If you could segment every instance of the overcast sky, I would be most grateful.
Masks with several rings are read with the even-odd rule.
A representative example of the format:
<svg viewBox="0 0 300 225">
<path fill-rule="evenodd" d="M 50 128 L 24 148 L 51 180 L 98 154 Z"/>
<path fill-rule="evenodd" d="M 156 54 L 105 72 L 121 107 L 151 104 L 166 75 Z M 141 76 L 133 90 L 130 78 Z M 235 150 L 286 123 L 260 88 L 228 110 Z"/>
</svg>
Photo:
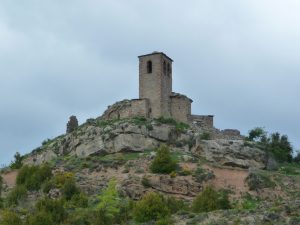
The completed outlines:
<svg viewBox="0 0 300 225">
<path fill-rule="evenodd" d="M 185 94 L 194 100 L 193 107 L 193 114 L 215 114 L 215 127 L 220 128 L 237 128 L 245 134 L 253 127 L 260 126 L 271 132 L 278 131 L 283 134 L 287 134 L 296 149 L 300 149 L 300 106 L 299 102 L 300 94 L 300 0 L 190 0 L 186 1 L 174 0 L 154 0 L 150 1 L 136 0 L 63 0 L 30 0 L 22 1 L 0 0 L 0 164 L 8 164 L 12 159 L 16 151 L 27 153 L 40 145 L 43 140 L 57 136 L 65 132 L 65 126 L 69 116 L 75 114 L 81 124 L 88 118 L 100 116 L 107 106 L 119 100 L 138 97 L 138 55 L 159 51 L 163 51 L 174 60 L 173 69 L 174 91 Z"/>
</svg>

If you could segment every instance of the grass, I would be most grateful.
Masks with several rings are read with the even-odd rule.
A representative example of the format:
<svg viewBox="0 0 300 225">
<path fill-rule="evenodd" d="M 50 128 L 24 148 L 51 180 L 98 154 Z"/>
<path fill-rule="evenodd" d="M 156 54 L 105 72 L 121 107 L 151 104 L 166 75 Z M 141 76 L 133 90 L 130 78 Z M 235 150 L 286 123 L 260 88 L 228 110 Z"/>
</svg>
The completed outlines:
<svg viewBox="0 0 300 225">
<path fill-rule="evenodd" d="M 286 164 L 281 164 L 279 168 L 279 172 L 286 175 L 295 176 L 299 176 L 300 174 L 300 163 L 284 163 Z"/>
</svg>

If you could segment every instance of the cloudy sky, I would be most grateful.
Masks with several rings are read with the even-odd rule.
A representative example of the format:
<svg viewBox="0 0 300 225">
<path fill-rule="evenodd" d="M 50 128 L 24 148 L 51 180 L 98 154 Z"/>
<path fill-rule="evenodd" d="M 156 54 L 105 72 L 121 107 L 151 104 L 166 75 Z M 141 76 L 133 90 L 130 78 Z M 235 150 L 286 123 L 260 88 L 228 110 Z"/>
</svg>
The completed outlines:
<svg viewBox="0 0 300 225">
<path fill-rule="evenodd" d="M 300 149 L 300 106 L 299 102 L 300 94 L 300 2 L 296 0 L 190 0 L 186 1 L 174 0 L 154 0 L 150 1 L 132 0 L 63 0 L 30 0 L 22 1 L 0 0 L 0 164 L 8 164 L 17 150 L 22 153 L 29 152 L 47 138 L 52 138 L 65 132 L 65 125 L 70 115 L 75 114 L 81 124 L 88 118 L 100 116 L 107 106 L 121 99 L 138 97 L 138 63 L 137 56 L 155 51 L 163 51 L 174 60 L 173 69 L 174 91 L 186 94 L 194 100 L 193 114 L 215 114 L 215 127 L 222 128 L 238 128 L 244 133 L 256 126 L 264 126 L 269 132 L 278 131 L 289 136 L 295 148 Z"/>
</svg>

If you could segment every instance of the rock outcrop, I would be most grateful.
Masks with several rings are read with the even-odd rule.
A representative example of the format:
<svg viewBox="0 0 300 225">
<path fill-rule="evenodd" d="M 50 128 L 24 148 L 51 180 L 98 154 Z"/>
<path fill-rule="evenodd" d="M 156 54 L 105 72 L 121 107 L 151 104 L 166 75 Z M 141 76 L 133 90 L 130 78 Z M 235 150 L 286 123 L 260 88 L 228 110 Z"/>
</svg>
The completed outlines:
<svg viewBox="0 0 300 225">
<path fill-rule="evenodd" d="M 259 149 L 255 147 L 246 146 L 244 141 L 240 140 L 227 140 L 223 139 L 211 140 L 201 140 L 197 139 L 195 147 L 192 150 L 193 154 L 198 155 L 196 156 L 202 157 L 211 162 L 215 163 L 219 165 L 226 166 L 238 167 L 247 169 L 248 168 L 264 168 L 265 166 L 266 156 L 265 152 L 264 152 Z"/>
<path fill-rule="evenodd" d="M 73 132 L 49 141 L 31 154 L 26 158 L 25 163 L 38 164 L 52 160 L 59 156 L 66 155 L 75 155 L 79 157 L 87 157 L 91 155 L 99 155 L 112 154 L 120 152 L 143 152 L 144 150 L 157 148 L 160 144 L 165 143 L 171 145 L 175 150 L 190 151 L 194 155 L 198 157 L 202 157 L 209 161 L 222 166 L 228 166 L 244 168 L 264 168 L 266 163 L 266 157 L 264 152 L 257 148 L 246 145 L 243 140 L 214 139 L 215 140 L 201 140 L 201 136 L 193 129 L 180 129 L 173 124 L 162 124 L 155 120 L 137 119 L 130 119 L 111 121 L 106 121 L 98 119 L 94 120 L 89 120 L 83 125 L 79 127 Z"/>
</svg>

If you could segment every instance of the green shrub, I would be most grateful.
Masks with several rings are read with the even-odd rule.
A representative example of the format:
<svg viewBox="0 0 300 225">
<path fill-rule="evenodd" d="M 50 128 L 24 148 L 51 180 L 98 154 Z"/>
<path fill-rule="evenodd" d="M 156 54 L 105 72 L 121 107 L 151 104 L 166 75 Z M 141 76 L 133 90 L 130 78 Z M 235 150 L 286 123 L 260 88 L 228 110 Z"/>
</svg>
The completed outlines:
<svg viewBox="0 0 300 225">
<path fill-rule="evenodd" d="M 160 118 L 154 119 L 158 122 L 162 124 L 166 124 L 175 126 L 175 128 L 177 131 L 181 132 L 189 128 L 189 125 L 181 122 L 178 122 L 172 118 L 158 117 Z"/>
<path fill-rule="evenodd" d="M 292 155 L 293 153 L 293 149 L 286 135 L 280 135 L 278 132 L 268 135 L 266 131 L 265 131 L 261 128 L 255 128 L 249 132 L 248 140 L 257 141 L 261 149 L 265 150 L 266 152 L 272 156 L 279 162 L 292 162 L 293 158 Z"/>
<path fill-rule="evenodd" d="M 245 181 L 246 181 L 247 185 L 249 186 L 249 190 L 257 190 L 265 188 L 272 188 L 276 186 L 276 185 L 267 175 L 260 173 L 255 173 L 253 172 L 249 174 Z"/>
<path fill-rule="evenodd" d="M 98 209 L 104 209 L 107 214 L 108 217 L 113 218 L 118 214 L 120 210 L 119 208 L 121 200 L 121 199 L 118 192 L 116 188 L 116 178 L 115 180 L 114 178 L 109 181 L 108 186 L 102 193 L 99 197 L 98 197 L 100 201 L 98 205 L 97 206 Z"/>
<path fill-rule="evenodd" d="M 151 185 L 149 179 L 145 176 L 143 177 L 141 182 L 144 187 L 147 188 L 151 187 Z"/>
<path fill-rule="evenodd" d="M 152 162 L 150 168 L 153 173 L 157 173 L 168 174 L 175 170 L 176 170 L 177 165 L 175 161 L 172 159 L 169 148 L 165 145 L 162 145 L 162 146 L 158 148 L 156 156 Z"/>
<path fill-rule="evenodd" d="M 23 164 L 22 162 L 23 158 L 20 154 L 21 153 L 17 152 L 16 153 L 14 156 L 14 161 L 11 163 L 10 168 L 15 169 L 19 169 L 21 168 Z"/>
<path fill-rule="evenodd" d="M 54 200 L 47 198 L 43 198 L 45 199 L 39 200 L 36 204 L 36 208 L 38 212 L 38 215 L 40 212 L 40 216 L 44 216 L 43 212 L 46 212 L 50 217 L 49 221 L 53 221 L 55 223 L 59 223 L 63 221 L 66 217 L 66 212 L 63 206 L 64 204 L 65 203 L 61 200 Z"/>
<path fill-rule="evenodd" d="M 230 208 L 230 204 L 227 193 L 223 192 L 224 191 L 217 192 L 213 187 L 209 186 L 205 188 L 203 192 L 198 195 L 194 200 L 192 204 L 192 208 L 194 212 L 208 212 L 221 209 L 228 209 Z"/>
<path fill-rule="evenodd" d="M 169 216 L 170 215 L 170 211 L 167 206 L 162 196 L 159 195 L 153 192 L 149 192 L 151 193 L 146 194 L 141 200 L 137 202 L 134 208 L 133 213 L 135 221 L 140 222 L 147 222 L 153 220 L 157 220 L 165 218 Z"/>
<path fill-rule="evenodd" d="M 250 194 L 246 194 L 248 195 L 244 196 L 244 198 L 241 204 L 242 208 L 242 209 L 249 210 L 254 210 L 258 207 L 259 203 L 259 200 L 255 198 L 253 198 Z"/>
<path fill-rule="evenodd" d="M 113 225 L 113 219 L 109 214 L 105 208 L 101 208 L 94 211 L 94 212 L 91 218 L 90 217 L 91 223 L 93 225 Z"/>
<path fill-rule="evenodd" d="M 62 192 L 63 198 L 67 200 L 67 201 L 71 200 L 74 195 L 78 195 L 80 192 L 80 191 L 76 185 L 75 180 L 72 178 L 68 179 L 67 179 L 63 185 L 62 190 Z"/>
<path fill-rule="evenodd" d="M 7 202 L 9 206 L 14 205 L 18 205 L 19 202 L 27 198 L 27 190 L 25 186 L 23 185 L 17 185 L 19 186 L 15 186 L 8 195 L 7 198 Z"/>
<path fill-rule="evenodd" d="M 211 138 L 211 137 L 210 133 L 205 132 L 201 134 L 200 137 L 201 140 L 210 140 Z"/>
<path fill-rule="evenodd" d="M 52 218 L 53 218 L 48 212 L 44 211 L 40 211 L 36 213 L 29 216 L 26 222 L 26 225 L 55 225 L 58 224 L 54 222 Z"/>
<path fill-rule="evenodd" d="M 18 174 L 16 181 L 17 185 L 24 185 L 27 189 L 32 191 L 35 190 L 39 190 L 41 187 L 44 181 L 51 178 L 52 176 L 51 168 L 46 164 L 45 165 L 39 166 L 28 166 L 26 165 L 21 168 Z"/>
<path fill-rule="evenodd" d="M 0 224 L 3 225 L 22 225 L 22 222 L 19 216 L 15 213 L 11 211 L 5 210 L 7 211 L 2 212 L 1 216 L 0 217 Z"/>
<path fill-rule="evenodd" d="M 194 171 L 193 176 L 196 180 L 197 182 L 201 183 L 209 180 L 214 178 L 215 177 L 214 173 L 208 170 L 206 170 L 200 167 L 199 167 Z"/>
<path fill-rule="evenodd" d="M 87 208 L 88 206 L 88 198 L 85 194 L 81 192 L 82 193 L 77 194 L 72 196 L 72 198 L 70 202 L 70 205 L 74 206 L 76 208 Z"/>
<path fill-rule="evenodd" d="M 174 224 L 174 223 L 171 218 L 167 217 L 168 218 L 159 219 L 161 220 L 156 221 L 155 225 L 170 225 Z"/>
<path fill-rule="evenodd" d="M 68 218 L 65 220 L 64 225 L 92 225 L 90 221 L 93 216 L 91 212 L 90 211 L 82 210 L 77 210 L 69 214 Z"/>
<path fill-rule="evenodd" d="M 176 198 L 172 197 L 168 197 L 164 199 L 166 205 L 169 210 L 172 214 L 178 212 L 179 210 L 183 210 L 187 209 L 187 207 L 183 200 L 177 200 Z"/>
</svg>

